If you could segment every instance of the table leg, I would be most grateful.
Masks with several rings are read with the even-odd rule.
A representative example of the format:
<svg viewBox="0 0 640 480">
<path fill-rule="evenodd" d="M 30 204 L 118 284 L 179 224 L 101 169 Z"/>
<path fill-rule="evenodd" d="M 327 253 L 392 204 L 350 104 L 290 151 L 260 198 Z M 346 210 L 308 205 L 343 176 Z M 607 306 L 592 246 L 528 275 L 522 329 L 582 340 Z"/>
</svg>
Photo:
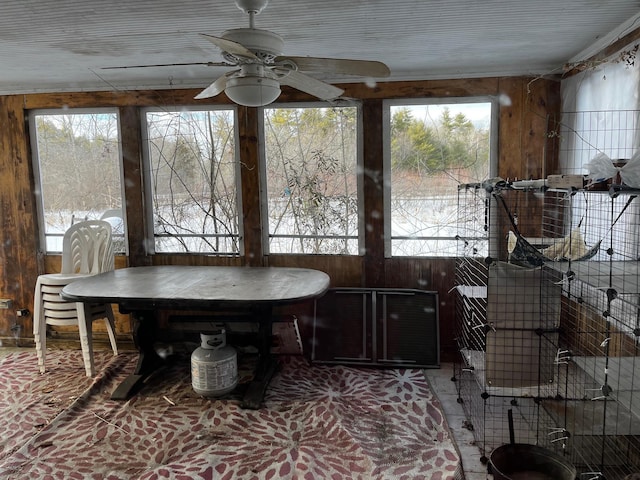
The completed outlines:
<svg viewBox="0 0 640 480">
<path fill-rule="evenodd" d="M 253 313 L 259 321 L 258 342 L 259 357 L 255 371 L 254 378 L 248 387 L 241 404 L 241 408 L 252 409 L 259 409 L 262 403 L 266 390 L 271 379 L 277 369 L 277 362 L 271 353 L 272 335 L 272 313 L 270 307 L 264 307 Z"/>
<path fill-rule="evenodd" d="M 112 394 L 111 399 L 118 400 L 127 400 L 141 389 L 145 380 L 156 370 L 164 365 L 164 361 L 156 352 L 154 348 L 156 333 L 156 319 L 155 312 L 151 311 L 138 311 L 132 313 L 134 319 L 133 336 L 134 342 L 139 352 L 138 362 L 133 374 L 129 375 L 116 389 Z"/>
</svg>

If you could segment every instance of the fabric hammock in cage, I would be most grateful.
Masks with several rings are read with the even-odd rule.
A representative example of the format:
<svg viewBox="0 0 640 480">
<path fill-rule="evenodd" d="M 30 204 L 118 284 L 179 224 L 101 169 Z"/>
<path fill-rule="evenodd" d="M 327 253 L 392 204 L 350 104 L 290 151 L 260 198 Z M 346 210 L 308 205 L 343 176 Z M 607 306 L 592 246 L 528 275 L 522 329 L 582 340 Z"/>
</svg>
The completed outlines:
<svg viewBox="0 0 640 480">
<path fill-rule="evenodd" d="M 601 241 L 598 241 L 593 247 L 588 248 L 577 226 L 570 235 L 558 240 L 552 245 L 541 250 L 532 245 L 521 235 L 517 232 L 510 231 L 509 262 L 529 267 L 535 267 L 543 265 L 546 262 L 577 261 L 591 259 L 599 250 Z"/>
<path fill-rule="evenodd" d="M 574 261 L 587 260 L 591 258 L 598 253 L 602 240 L 599 240 L 595 245 L 590 248 L 586 245 L 578 226 L 567 236 L 554 242 L 553 245 L 543 249 L 539 249 L 530 243 L 520 234 L 515 221 L 508 208 L 504 199 L 501 195 L 497 194 L 495 198 L 499 199 L 510 221 L 513 230 L 509 232 L 508 248 L 509 256 L 509 262 L 513 263 L 526 267 L 537 267 L 542 265 L 546 262 Z"/>
</svg>

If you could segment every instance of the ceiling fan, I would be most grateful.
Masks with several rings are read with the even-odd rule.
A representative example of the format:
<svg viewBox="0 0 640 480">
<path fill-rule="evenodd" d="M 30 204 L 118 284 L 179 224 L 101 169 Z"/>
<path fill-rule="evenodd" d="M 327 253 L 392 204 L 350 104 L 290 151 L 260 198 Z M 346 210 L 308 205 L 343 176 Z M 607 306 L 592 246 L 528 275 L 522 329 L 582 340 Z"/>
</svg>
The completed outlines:
<svg viewBox="0 0 640 480">
<path fill-rule="evenodd" d="M 226 30 L 220 37 L 204 34 L 200 34 L 222 50 L 223 63 L 203 62 L 201 64 L 213 66 L 233 66 L 238 67 L 218 78 L 194 98 L 201 99 L 213 97 L 223 92 L 234 102 L 241 105 L 256 107 L 270 104 L 277 99 L 281 92 L 280 85 L 286 85 L 314 96 L 322 100 L 333 100 L 343 94 L 344 90 L 305 74 L 317 72 L 344 75 L 352 75 L 370 78 L 388 77 L 390 73 L 389 69 L 384 63 L 373 61 L 329 58 L 288 56 L 283 56 L 284 41 L 278 34 L 255 27 L 255 18 L 266 6 L 269 0 L 235 0 L 237 7 L 249 15 L 249 28 L 241 28 Z M 109 67 L 113 68 L 135 68 L 133 67 Z M 170 66 L 168 65 L 147 65 L 151 66 Z M 175 65 L 193 65 L 191 64 L 171 64 Z"/>
</svg>

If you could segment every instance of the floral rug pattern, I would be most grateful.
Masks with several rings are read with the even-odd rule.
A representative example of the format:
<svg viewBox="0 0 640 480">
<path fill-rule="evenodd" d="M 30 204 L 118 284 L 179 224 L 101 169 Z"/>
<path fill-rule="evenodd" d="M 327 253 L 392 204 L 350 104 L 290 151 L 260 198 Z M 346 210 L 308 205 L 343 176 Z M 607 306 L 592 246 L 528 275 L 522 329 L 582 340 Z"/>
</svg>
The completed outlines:
<svg viewBox="0 0 640 480">
<path fill-rule="evenodd" d="M 96 352 L 96 369 L 99 373 L 94 380 L 84 377 L 80 352 L 50 352 L 51 367 L 46 375 L 38 374 L 34 352 L 13 354 L 0 362 L 0 396 L 3 403 L 0 431 L 0 478 L 21 479 L 255 479 L 460 479 L 460 461 L 440 407 L 420 370 L 402 369 L 384 370 L 337 366 L 310 365 L 301 357 L 280 357 L 280 368 L 270 384 L 261 410 L 245 410 L 239 407 L 245 381 L 235 391 L 217 400 L 198 396 L 191 388 L 188 357 L 180 358 L 151 378 L 139 394 L 126 402 L 110 400 L 111 391 L 135 366 L 136 354 L 126 353 L 115 357 Z"/>
<path fill-rule="evenodd" d="M 0 462 L 46 426 L 94 384 L 97 388 L 104 382 L 106 373 L 117 372 L 131 359 L 124 356 L 114 357 L 111 352 L 95 352 L 94 359 L 98 375 L 92 379 L 85 376 L 82 356 L 76 351 L 59 351 L 48 353 L 45 374 L 39 374 L 35 351 L 25 349 L 24 352 L 14 353 L 0 359 L 0 435 Z"/>
</svg>

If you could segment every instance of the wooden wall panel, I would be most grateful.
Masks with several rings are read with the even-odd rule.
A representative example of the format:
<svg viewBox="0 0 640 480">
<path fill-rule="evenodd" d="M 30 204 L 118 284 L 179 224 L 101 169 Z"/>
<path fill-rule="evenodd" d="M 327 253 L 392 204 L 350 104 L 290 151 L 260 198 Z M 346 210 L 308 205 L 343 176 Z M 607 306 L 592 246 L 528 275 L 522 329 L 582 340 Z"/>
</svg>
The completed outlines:
<svg viewBox="0 0 640 480">
<path fill-rule="evenodd" d="M 387 83 L 379 82 L 373 88 L 362 83 L 342 84 L 339 86 L 345 89 L 345 96 L 355 98 L 381 99 L 402 98 L 433 98 L 496 95 L 499 78 L 479 78 L 477 79 L 465 79 L 392 82 Z"/>
<path fill-rule="evenodd" d="M 224 94 L 209 99 L 195 100 L 194 97 L 200 92 L 199 88 L 179 90 L 124 91 L 104 91 L 81 93 L 53 93 L 24 95 L 24 109 L 60 108 L 64 106 L 71 108 L 93 107 L 154 106 L 229 104 L 231 103 Z M 345 91 L 344 97 L 361 99 L 460 97 L 483 95 L 496 95 L 500 78 L 479 78 L 477 79 L 462 79 L 423 81 L 379 82 L 373 88 L 361 83 L 339 84 Z M 284 86 L 278 102 L 315 101 L 314 97 Z"/>
<path fill-rule="evenodd" d="M 548 135 L 555 127 L 555 122 L 560 112 L 559 82 L 554 79 L 548 80 L 540 78 L 507 78 L 500 80 L 499 89 L 502 98 L 499 122 L 499 149 L 498 176 L 509 180 L 522 180 L 543 178 L 552 173 L 557 173 L 558 165 L 558 138 Z M 530 219 L 541 218 L 543 203 L 541 198 L 531 195 L 520 195 L 518 207 L 520 212 L 526 212 Z M 541 236 L 541 221 L 522 221 L 520 227 L 521 233 L 531 236 Z M 512 228 L 504 214 L 499 217 L 501 222 L 497 227 L 504 233 L 498 236 L 499 241 L 498 250 L 503 251 L 506 247 L 506 234 Z"/>
<path fill-rule="evenodd" d="M 260 266 L 264 265 L 262 238 L 262 221 L 260 197 L 260 175 L 258 135 L 258 109 L 238 106 L 238 127 L 240 147 L 239 152 L 240 170 L 242 189 L 242 221 L 245 264 L 249 266 Z"/>
<path fill-rule="evenodd" d="M 363 180 L 364 200 L 363 204 L 364 230 L 364 269 L 361 287 L 381 287 L 384 283 L 384 266 L 382 260 L 384 256 L 384 205 L 383 134 L 383 108 L 381 100 L 365 100 L 363 104 L 363 123 L 366 127 L 363 133 L 363 164 L 364 176 Z"/>
<path fill-rule="evenodd" d="M 440 348 L 443 361 L 451 361 L 455 358 L 456 346 L 454 339 L 455 333 L 455 300 L 452 290 L 455 286 L 455 259 L 449 258 L 387 258 L 385 262 L 385 287 L 392 288 L 399 288 L 418 289 L 438 292 L 439 297 Z"/>
<path fill-rule="evenodd" d="M 178 253 L 176 254 L 170 254 L 154 255 L 150 258 L 153 265 L 181 265 L 196 266 L 200 265 L 209 266 L 243 266 L 243 259 L 238 256 L 232 256 L 196 255 L 185 253 Z"/>
<path fill-rule="evenodd" d="M 143 266 L 151 263 L 146 250 L 147 226 L 145 220 L 145 204 L 143 171 L 142 138 L 140 128 L 140 110 L 134 107 L 127 106 L 119 108 L 120 131 L 122 150 L 123 169 L 125 181 L 123 186 L 124 194 L 123 202 L 125 207 L 129 205 L 136 205 L 138 208 L 123 208 L 123 213 L 126 219 L 128 250 L 128 265 L 133 266 Z"/>
<path fill-rule="evenodd" d="M 33 309 L 33 293 L 38 273 L 37 215 L 33 193 L 33 179 L 27 132 L 21 96 L 0 96 L 0 292 L 0 298 L 13 300 L 12 308 L 0 310 L 0 337 L 32 337 L 32 324 L 31 315 L 17 318 L 16 309 Z"/>
<path fill-rule="evenodd" d="M 547 114 L 559 113 L 559 83 L 555 80 L 524 78 L 481 78 L 475 79 L 394 82 L 379 83 L 372 87 L 359 83 L 343 84 L 345 96 L 363 100 L 364 191 L 365 239 L 365 256 L 285 255 L 266 255 L 262 243 L 259 164 L 258 109 L 239 107 L 239 146 L 241 163 L 243 227 L 246 253 L 245 257 L 220 257 L 204 255 L 146 255 L 144 247 L 144 221 L 142 205 L 144 193 L 141 165 L 142 142 L 139 126 L 139 107 L 156 106 L 229 104 L 224 95 L 201 101 L 194 100 L 197 90 L 130 91 L 39 94 L 0 98 L 0 119 L 3 125 L 0 159 L 3 174 L 0 180 L 0 226 L 3 230 L 3 246 L 0 252 L 0 279 L 4 290 L 0 296 L 15 295 L 23 305 L 31 305 L 37 269 L 37 236 L 27 135 L 24 119 L 25 112 L 35 108 L 118 107 L 121 119 L 130 258 L 117 257 L 117 266 L 150 264 L 299 266 L 323 270 L 331 276 L 331 286 L 418 288 L 438 291 L 440 296 L 441 344 L 444 358 L 453 348 L 454 308 L 449 292 L 453 285 L 455 263 L 452 259 L 402 258 L 385 259 L 383 236 L 384 217 L 383 202 L 382 100 L 388 98 L 428 98 L 491 95 L 507 99 L 500 108 L 498 149 L 499 175 L 505 178 L 529 178 L 555 169 L 554 153 L 546 155 L 547 164 L 543 168 Z M 307 95 L 284 87 L 281 102 L 314 100 Z M 59 272 L 59 256 L 47 256 L 42 264 L 45 272 Z M 0 338 L 6 336 L 13 319 L 0 310 Z M 128 317 L 119 318 L 119 332 L 129 332 Z M 27 339 L 31 337 L 30 325 L 21 333 Z"/>
<path fill-rule="evenodd" d="M 537 179 L 557 171 L 557 153 L 553 146 L 548 152 L 546 147 L 549 139 L 547 130 L 553 127 L 553 120 L 559 115 L 560 109 L 559 81 L 553 79 L 549 80 L 540 78 L 533 79 L 517 77 L 500 79 L 498 88 L 501 101 L 499 124 L 499 158 L 498 175 L 506 179 Z"/>
<path fill-rule="evenodd" d="M 522 153 L 522 137 L 523 133 L 522 120 L 523 102 L 522 87 L 523 81 L 519 78 L 505 78 L 499 82 L 500 107 L 499 124 L 499 144 L 498 167 L 498 176 L 507 179 L 523 178 Z"/>
<path fill-rule="evenodd" d="M 362 274 L 364 266 L 364 257 L 356 256 L 309 255 L 268 255 L 266 263 L 267 266 L 286 267 L 296 267 L 317 269 L 326 273 L 331 277 L 330 285 L 332 288 L 337 287 L 348 287 L 359 286 L 362 280 Z"/>
<path fill-rule="evenodd" d="M 549 139 L 548 134 L 555 118 L 554 112 L 559 112 L 559 87 L 557 91 L 558 95 L 554 95 L 554 82 L 539 78 L 528 81 L 523 79 L 521 89 L 524 98 L 523 102 L 522 123 L 522 159 L 521 163 L 523 167 L 521 174 L 521 179 L 530 179 L 545 178 L 550 173 L 554 173 L 558 162 L 554 162 L 553 152 L 549 151 L 548 159 L 546 146 Z"/>
<path fill-rule="evenodd" d="M 24 108 L 29 110 L 33 109 L 60 108 L 125 107 L 152 107 L 178 105 L 205 105 L 210 104 L 212 100 L 195 100 L 194 98 L 202 89 L 186 89 L 184 90 L 114 91 L 105 91 L 69 93 L 64 92 L 58 93 L 32 94 L 24 96 Z M 230 102 L 225 95 L 216 97 L 215 103 L 229 104 Z"/>
</svg>

